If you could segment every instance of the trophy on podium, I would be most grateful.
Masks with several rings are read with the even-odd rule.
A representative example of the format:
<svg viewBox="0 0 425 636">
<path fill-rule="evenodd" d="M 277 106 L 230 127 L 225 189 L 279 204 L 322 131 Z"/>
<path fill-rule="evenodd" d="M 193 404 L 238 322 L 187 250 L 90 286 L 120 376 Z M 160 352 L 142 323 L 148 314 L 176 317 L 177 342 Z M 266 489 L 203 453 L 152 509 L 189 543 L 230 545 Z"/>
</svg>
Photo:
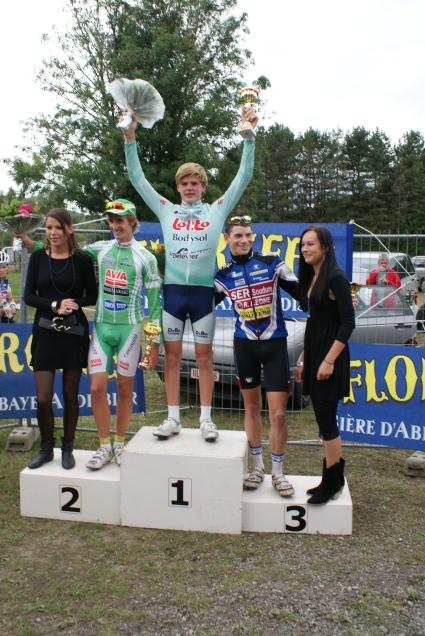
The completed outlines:
<svg viewBox="0 0 425 636">
<path fill-rule="evenodd" d="M 252 108 L 252 104 L 254 104 L 258 97 L 258 89 L 251 87 L 246 87 L 241 89 L 240 93 L 245 106 L 248 108 Z M 245 139 L 249 139 L 250 140 L 254 139 L 256 134 L 254 129 L 251 125 L 249 121 L 245 120 L 239 130 L 240 135 Z"/>
<path fill-rule="evenodd" d="M 143 329 L 145 333 L 146 337 L 146 348 L 143 357 L 142 361 L 139 363 L 138 367 L 143 370 L 147 370 L 149 366 L 149 359 L 152 347 L 154 341 L 161 332 L 162 328 L 158 325 L 154 323 L 147 322 L 143 324 Z"/>
</svg>

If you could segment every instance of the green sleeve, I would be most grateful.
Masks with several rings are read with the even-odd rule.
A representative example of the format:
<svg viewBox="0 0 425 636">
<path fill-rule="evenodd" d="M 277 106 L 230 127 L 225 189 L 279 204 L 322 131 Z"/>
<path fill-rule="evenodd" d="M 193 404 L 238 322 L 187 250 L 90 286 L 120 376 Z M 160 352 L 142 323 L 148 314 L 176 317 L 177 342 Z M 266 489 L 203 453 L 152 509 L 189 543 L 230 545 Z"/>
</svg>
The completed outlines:
<svg viewBox="0 0 425 636">
<path fill-rule="evenodd" d="M 162 310 L 160 300 L 161 279 L 157 270 L 157 263 L 156 259 L 152 254 L 148 253 L 146 258 L 149 262 L 149 266 L 147 267 L 143 264 L 143 278 L 149 309 L 149 322 L 155 323 L 162 327 Z M 155 344 L 162 344 L 162 332 L 155 340 Z"/>
</svg>

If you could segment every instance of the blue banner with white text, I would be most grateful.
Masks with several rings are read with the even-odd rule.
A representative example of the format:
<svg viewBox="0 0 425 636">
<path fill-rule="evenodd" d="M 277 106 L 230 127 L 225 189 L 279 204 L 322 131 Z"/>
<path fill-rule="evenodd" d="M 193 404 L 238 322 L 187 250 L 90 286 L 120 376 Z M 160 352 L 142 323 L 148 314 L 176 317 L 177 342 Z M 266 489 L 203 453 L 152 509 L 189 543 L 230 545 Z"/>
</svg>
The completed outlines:
<svg viewBox="0 0 425 636">
<path fill-rule="evenodd" d="M 350 396 L 339 403 L 337 417 L 340 433 L 343 440 L 356 442 L 399 447 L 425 451 L 425 428 L 424 413 L 425 391 L 425 349 L 417 347 L 352 343 L 350 347 L 351 363 Z"/>
<path fill-rule="evenodd" d="M 21 324 L 17 323 L 5 324 L 0 324 L 0 419 L 29 418 L 36 418 L 37 401 L 33 373 L 29 365 L 31 356 L 30 352 L 32 336 L 32 324 Z M 89 377 L 86 369 L 83 369 L 79 390 L 80 416 L 92 416 L 90 386 Z M 146 412 L 143 371 L 137 369 L 133 393 L 133 412 Z M 53 409 L 55 417 L 61 417 L 63 413 L 62 373 L 58 370 L 55 375 Z M 118 396 L 116 386 L 116 371 L 114 370 L 109 377 L 108 390 L 108 400 L 111 409 L 111 413 L 115 414 Z"/>
</svg>

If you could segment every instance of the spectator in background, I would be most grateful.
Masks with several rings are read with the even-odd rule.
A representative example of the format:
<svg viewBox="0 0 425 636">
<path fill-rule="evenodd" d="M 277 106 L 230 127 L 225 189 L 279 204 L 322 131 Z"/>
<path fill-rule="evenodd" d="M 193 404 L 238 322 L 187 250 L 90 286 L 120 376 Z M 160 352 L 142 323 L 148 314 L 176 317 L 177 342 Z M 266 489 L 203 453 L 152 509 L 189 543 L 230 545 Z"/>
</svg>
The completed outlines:
<svg viewBox="0 0 425 636">
<path fill-rule="evenodd" d="M 14 322 L 13 317 L 16 311 L 16 304 L 13 298 L 11 287 L 7 278 L 9 266 L 9 257 L 4 250 L 0 250 L 0 321 L 3 323 L 9 323 Z"/>
<path fill-rule="evenodd" d="M 377 269 L 371 271 L 370 275 L 366 281 L 366 284 L 371 285 L 391 286 L 397 288 L 401 288 L 401 281 L 396 271 L 389 267 L 389 259 L 387 253 L 380 253 L 378 257 L 378 265 Z M 384 291 L 382 295 L 378 295 L 374 289 L 372 294 L 371 301 L 372 306 L 383 300 L 383 304 L 378 306 L 386 308 L 393 308 L 396 301 L 396 294 L 388 290 Z"/>
</svg>

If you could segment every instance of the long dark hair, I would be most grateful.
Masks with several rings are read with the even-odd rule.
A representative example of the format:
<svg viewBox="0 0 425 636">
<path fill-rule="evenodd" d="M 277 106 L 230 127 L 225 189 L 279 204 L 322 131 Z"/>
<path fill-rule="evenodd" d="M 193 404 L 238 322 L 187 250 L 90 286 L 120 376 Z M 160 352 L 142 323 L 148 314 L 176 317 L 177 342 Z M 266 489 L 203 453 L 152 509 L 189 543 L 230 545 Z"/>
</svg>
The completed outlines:
<svg viewBox="0 0 425 636">
<path fill-rule="evenodd" d="M 74 233 L 70 231 L 72 224 L 72 219 L 70 213 L 66 209 L 60 208 L 54 208 L 47 213 L 46 218 L 46 224 L 48 218 L 51 217 L 58 221 L 67 239 L 68 244 L 71 254 L 77 253 L 81 254 L 81 251 L 79 250 L 75 235 Z M 49 241 L 47 238 L 47 245 L 49 249 L 51 246 Z"/>
<path fill-rule="evenodd" d="M 327 278 L 331 269 L 338 266 L 335 257 L 333 239 L 331 232 L 325 227 L 321 226 L 310 226 L 305 229 L 300 238 L 300 246 L 305 234 L 310 231 L 314 231 L 318 238 L 321 245 L 325 250 L 323 263 L 316 281 L 310 295 L 309 302 L 314 305 L 329 303 L 329 289 L 327 283 Z M 307 264 L 300 248 L 300 255 L 298 275 L 299 281 L 299 288 L 300 306 L 304 311 L 308 311 L 308 305 L 307 296 L 314 274 L 314 269 L 312 265 Z"/>
</svg>

